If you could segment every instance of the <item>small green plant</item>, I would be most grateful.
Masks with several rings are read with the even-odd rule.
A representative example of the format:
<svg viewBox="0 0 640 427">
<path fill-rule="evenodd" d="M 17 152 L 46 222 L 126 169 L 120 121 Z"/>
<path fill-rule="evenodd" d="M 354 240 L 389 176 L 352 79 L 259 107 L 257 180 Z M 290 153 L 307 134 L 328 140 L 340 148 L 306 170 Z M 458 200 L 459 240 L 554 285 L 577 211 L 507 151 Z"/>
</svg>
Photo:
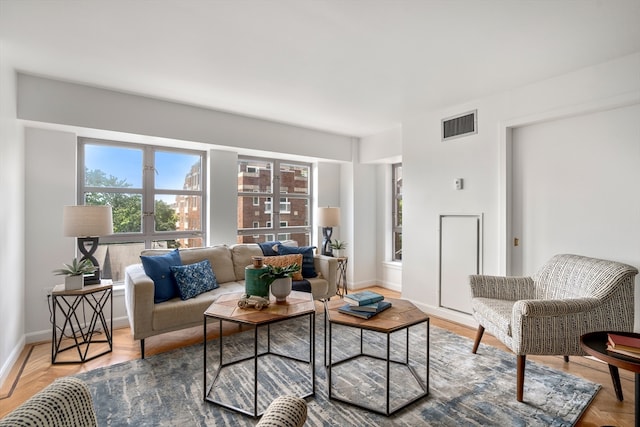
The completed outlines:
<svg viewBox="0 0 640 427">
<path fill-rule="evenodd" d="M 281 278 L 290 277 L 296 272 L 300 270 L 301 266 L 296 263 L 286 266 L 281 266 L 265 265 L 267 271 L 261 274 L 259 278 L 266 278 L 269 284 L 270 284 L 277 279 Z"/>
<path fill-rule="evenodd" d="M 55 275 L 75 276 L 79 275 L 90 274 L 96 271 L 96 268 L 90 260 L 86 259 L 79 261 L 75 257 L 71 264 L 63 264 L 65 268 L 54 270 Z"/>
<path fill-rule="evenodd" d="M 331 248 L 335 250 L 341 250 L 346 249 L 347 245 L 347 243 L 346 242 L 335 239 L 331 244 Z"/>
</svg>

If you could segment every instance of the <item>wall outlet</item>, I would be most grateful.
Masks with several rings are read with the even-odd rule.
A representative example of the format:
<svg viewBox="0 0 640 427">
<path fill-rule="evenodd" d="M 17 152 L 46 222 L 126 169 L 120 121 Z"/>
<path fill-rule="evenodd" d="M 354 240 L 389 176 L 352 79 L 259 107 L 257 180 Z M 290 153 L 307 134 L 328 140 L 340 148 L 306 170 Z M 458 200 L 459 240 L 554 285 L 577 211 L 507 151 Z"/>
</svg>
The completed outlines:
<svg viewBox="0 0 640 427">
<path fill-rule="evenodd" d="M 45 287 L 41 289 L 42 294 L 45 298 L 49 297 L 52 293 L 53 287 Z"/>
</svg>

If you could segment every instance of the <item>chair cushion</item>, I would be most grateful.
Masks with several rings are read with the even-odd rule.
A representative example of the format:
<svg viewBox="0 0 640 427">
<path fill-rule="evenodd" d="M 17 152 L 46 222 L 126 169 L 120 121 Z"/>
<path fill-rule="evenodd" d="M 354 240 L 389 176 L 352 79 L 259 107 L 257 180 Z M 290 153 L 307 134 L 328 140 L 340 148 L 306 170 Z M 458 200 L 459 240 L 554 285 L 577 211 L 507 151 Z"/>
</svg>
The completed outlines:
<svg viewBox="0 0 640 427">
<path fill-rule="evenodd" d="M 487 327 L 484 321 L 488 321 L 503 334 L 508 336 L 512 336 L 512 311 L 515 301 L 511 301 L 486 298 L 472 298 L 472 308 L 475 316 L 477 314 L 482 320 L 480 323 Z"/>
</svg>

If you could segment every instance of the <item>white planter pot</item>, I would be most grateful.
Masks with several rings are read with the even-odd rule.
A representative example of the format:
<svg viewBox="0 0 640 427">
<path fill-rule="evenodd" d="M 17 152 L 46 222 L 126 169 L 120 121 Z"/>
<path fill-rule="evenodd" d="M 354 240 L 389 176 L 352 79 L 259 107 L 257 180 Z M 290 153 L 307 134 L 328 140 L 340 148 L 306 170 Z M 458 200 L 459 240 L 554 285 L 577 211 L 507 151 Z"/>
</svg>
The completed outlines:
<svg viewBox="0 0 640 427">
<path fill-rule="evenodd" d="M 66 276 L 65 279 L 65 290 L 78 290 L 83 288 L 84 275 L 76 275 L 74 276 Z"/>
<path fill-rule="evenodd" d="M 276 302 L 285 302 L 287 296 L 291 293 L 292 289 L 292 280 L 289 276 L 285 278 L 276 279 L 272 282 L 271 287 L 270 286 L 272 295 L 276 298 Z"/>
</svg>

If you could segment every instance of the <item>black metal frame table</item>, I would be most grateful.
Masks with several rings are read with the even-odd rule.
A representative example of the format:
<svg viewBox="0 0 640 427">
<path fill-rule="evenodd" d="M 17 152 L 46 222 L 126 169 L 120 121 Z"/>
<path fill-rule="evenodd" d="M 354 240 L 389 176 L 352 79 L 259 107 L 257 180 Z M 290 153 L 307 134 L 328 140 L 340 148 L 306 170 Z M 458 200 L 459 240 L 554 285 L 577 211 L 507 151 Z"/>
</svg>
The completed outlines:
<svg viewBox="0 0 640 427">
<path fill-rule="evenodd" d="M 65 290 L 64 285 L 57 285 L 52 292 L 52 345 L 51 356 L 52 364 L 59 364 L 82 363 L 96 358 L 112 351 L 113 347 L 112 331 L 113 327 L 113 307 L 112 284 L 99 284 L 97 285 L 88 285 L 76 290 Z M 91 316 L 88 324 L 81 323 L 77 312 L 81 304 L 84 310 L 84 302 L 90 306 Z M 78 360 L 57 360 L 60 353 L 75 349 L 78 353 Z M 89 350 L 92 344 L 106 343 L 108 348 L 99 353 L 89 356 Z M 63 347 L 66 328 L 70 328 L 72 343 Z M 98 320 L 105 335 L 104 339 L 96 339 Z M 63 315 L 64 321 L 58 337 L 58 311 Z M 110 302 L 110 316 L 108 323 L 106 319 L 104 309 L 108 302 Z"/>
<path fill-rule="evenodd" d="M 285 303 L 276 303 L 272 296 L 270 306 L 261 310 L 253 308 L 239 308 L 237 302 L 242 297 L 243 293 L 223 294 L 204 312 L 204 400 L 243 414 L 255 417 L 261 416 L 265 410 L 258 412 L 258 362 L 261 357 L 267 355 L 272 355 L 299 362 L 310 364 L 311 386 L 311 391 L 298 397 L 305 398 L 315 396 L 315 305 L 311 293 L 292 291 Z M 210 397 L 211 393 L 222 370 L 248 360 L 253 360 L 253 412 Z M 270 326 L 276 323 L 305 316 L 309 316 L 309 359 L 304 359 L 279 353 L 271 350 L 271 333 Z M 224 362 L 224 337 L 222 327 L 223 321 L 249 326 L 254 329 L 254 343 L 253 354 L 249 356 L 230 361 Z M 215 369 L 211 383 L 207 384 L 207 329 L 208 319 L 219 320 L 219 366 Z M 258 352 L 258 331 L 260 326 L 267 326 L 267 350 L 262 352 Z"/>
<path fill-rule="evenodd" d="M 628 370 L 635 373 L 635 426 L 640 427 L 640 359 L 633 358 L 618 353 L 607 351 L 608 333 L 612 333 L 636 338 L 640 338 L 640 334 L 631 332 L 602 331 L 585 334 L 581 336 L 580 341 L 581 346 L 586 353 L 608 364 L 616 395 L 619 401 L 623 400 L 622 390 L 620 381 L 618 368 Z"/>
<path fill-rule="evenodd" d="M 407 300 L 386 298 L 393 306 L 367 320 L 339 312 L 338 309 L 346 303 L 341 300 L 325 301 L 325 337 L 324 365 L 327 370 L 329 399 L 338 401 L 383 415 L 389 416 L 425 397 L 429 394 L 429 317 Z M 383 361 L 385 362 L 385 409 L 381 409 L 356 402 L 334 395 L 332 387 L 332 368 L 364 356 Z M 407 368 L 423 391 L 395 408 L 390 408 L 390 372 L 391 364 L 401 365 Z M 360 329 L 360 348 L 359 353 L 334 362 L 332 358 L 332 328 L 334 324 Z M 409 357 L 410 338 L 409 328 L 424 323 L 426 324 L 425 375 L 424 381 L 410 364 Z M 386 334 L 386 356 L 382 357 L 364 352 L 363 339 L 363 330 Z M 404 330 L 406 335 L 406 343 L 404 360 L 392 360 L 391 355 L 391 334 Z"/>
<path fill-rule="evenodd" d="M 348 295 L 348 290 L 346 276 L 347 278 L 348 257 L 337 257 L 337 285 L 336 294 L 341 297 Z"/>
</svg>

